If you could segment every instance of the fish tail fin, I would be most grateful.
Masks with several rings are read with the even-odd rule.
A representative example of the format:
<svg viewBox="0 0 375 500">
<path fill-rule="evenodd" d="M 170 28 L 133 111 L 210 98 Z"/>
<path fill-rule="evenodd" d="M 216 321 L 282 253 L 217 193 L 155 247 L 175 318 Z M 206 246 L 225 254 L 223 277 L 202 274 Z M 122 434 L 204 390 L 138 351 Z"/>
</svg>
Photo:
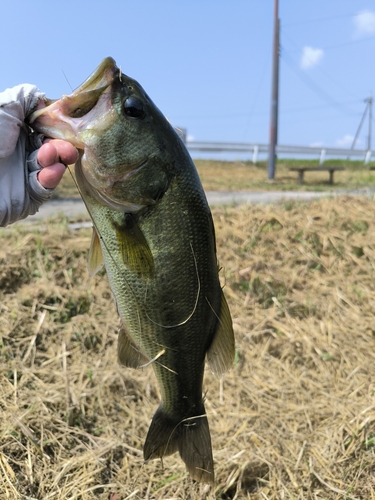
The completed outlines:
<svg viewBox="0 0 375 500">
<path fill-rule="evenodd" d="M 214 483 L 214 472 L 212 452 L 210 432 L 207 417 L 202 403 L 203 410 L 202 414 L 177 421 L 165 412 L 162 407 L 159 407 L 153 418 L 149 429 L 144 447 L 144 457 L 145 461 L 152 459 L 161 458 L 178 451 L 187 468 L 190 475 L 195 481 L 212 484 Z"/>
<path fill-rule="evenodd" d="M 205 483 L 214 484 L 214 471 L 212 451 L 210 431 L 207 416 L 203 413 L 201 415 L 187 419 L 180 424 L 180 433 L 178 443 L 179 453 L 187 468 L 189 473 L 194 480 Z"/>
</svg>

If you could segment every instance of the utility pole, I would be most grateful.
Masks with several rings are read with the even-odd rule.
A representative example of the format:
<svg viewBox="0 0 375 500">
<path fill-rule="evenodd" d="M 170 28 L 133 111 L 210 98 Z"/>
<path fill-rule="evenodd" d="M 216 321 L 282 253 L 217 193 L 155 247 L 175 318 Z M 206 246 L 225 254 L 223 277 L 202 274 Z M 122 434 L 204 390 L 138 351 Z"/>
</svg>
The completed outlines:
<svg viewBox="0 0 375 500">
<path fill-rule="evenodd" d="M 367 102 L 369 110 L 369 118 L 368 137 L 368 142 L 367 151 L 371 151 L 371 137 L 372 117 L 372 107 L 373 101 L 372 94 L 369 95 L 371 96 L 364 101 Z"/>
<path fill-rule="evenodd" d="M 275 168 L 276 150 L 278 131 L 278 105 L 279 83 L 279 43 L 280 21 L 278 15 L 278 0 L 274 0 L 274 22 L 273 45 L 272 77 L 271 113 L 270 122 L 269 148 L 268 169 L 268 179 L 274 179 L 275 175 Z"/>
<path fill-rule="evenodd" d="M 369 114 L 368 132 L 367 151 L 371 151 L 371 141 L 372 113 L 372 109 L 373 99 L 371 94 L 370 97 L 366 98 L 364 101 L 366 104 L 366 106 L 360 121 L 360 123 L 357 130 L 350 149 L 354 149 L 357 139 L 365 119 L 368 110 Z"/>
</svg>

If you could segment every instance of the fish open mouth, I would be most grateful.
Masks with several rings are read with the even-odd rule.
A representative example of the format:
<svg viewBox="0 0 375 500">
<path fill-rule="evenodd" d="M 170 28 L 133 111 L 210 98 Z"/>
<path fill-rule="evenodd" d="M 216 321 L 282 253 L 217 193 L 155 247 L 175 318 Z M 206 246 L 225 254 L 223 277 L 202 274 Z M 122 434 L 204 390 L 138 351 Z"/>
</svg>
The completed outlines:
<svg viewBox="0 0 375 500">
<path fill-rule="evenodd" d="M 105 94 L 120 71 L 113 58 L 106 57 L 87 80 L 83 83 L 70 95 L 65 95 L 58 100 L 45 99 L 46 107 L 34 111 L 27 119 L 29 125 L 37 131 L 53 138 L 67 140 L 77 147 L 82 149 L 83 145 L 77 139 L 77 130 L 83 127 L 84 122 L 76 122 L 73 120 L 83 118 L 95 108 L 102 96 Z"/>
</svg>

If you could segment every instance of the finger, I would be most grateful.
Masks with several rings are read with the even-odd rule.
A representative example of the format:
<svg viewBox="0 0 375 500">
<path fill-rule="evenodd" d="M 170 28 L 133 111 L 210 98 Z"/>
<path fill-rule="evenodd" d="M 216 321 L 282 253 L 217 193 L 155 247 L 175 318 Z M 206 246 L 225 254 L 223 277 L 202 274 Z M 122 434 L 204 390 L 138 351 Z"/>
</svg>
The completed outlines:
<svg viewBox="0 0 375 500">
<path fill-rule="evenodd" d="M 61 163 L 54 163 L 54 164 L 43 168 L 38 172 L 37 177 L 38 181 L 43 187 L 48 189 L 52 189 L 56 187 L 60 181 L 65 171 L 65 165 Z"/>
<path fill-rule="evenodd" d="M 76 162 L 78 158 L 78 151 L 73 145 L 68 142 L 61 140 L 55 139 L 57 140 L 52 140 L 47 143 L 52 145 L 56 148 L 57 154 L 61 162 L 67 165 L 72 164 Z"/>
<path fill-rule="evenodd" d="M 40 166 L 42 167 L 46 167 L 54 164 L 58 162 L 59 162 L 59 158 L 57 150 L 55 146 L 50 142 L 43 144 L 39 150 L 37 156 L 37 160 Z"/>
</svg>

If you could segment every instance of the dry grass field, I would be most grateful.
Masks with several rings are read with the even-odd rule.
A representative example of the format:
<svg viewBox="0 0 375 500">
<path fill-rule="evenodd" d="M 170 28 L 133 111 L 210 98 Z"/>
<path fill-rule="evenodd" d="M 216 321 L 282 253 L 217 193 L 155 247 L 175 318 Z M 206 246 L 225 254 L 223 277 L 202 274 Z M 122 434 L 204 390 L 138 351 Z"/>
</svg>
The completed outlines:
<svg viewBox="0 0 375 500">
<path fill-rule="evenodd" d="M 0 266 L 0 499 L 45 500 L 206 499 L 308 500 L 375 499 L 375 202 L 370 199 L 346 196 L 303 204 L 292 202 L 281 205 L 216 208 L 214 214 L 222 281 L 233 316 L 237 345 L 235 366 L 220 382 L 207 371 L 205 379 L 206 405 L 212 436 L 217 484 L 212 488 L 192 483 L 178 455 L 143 464 L 142 447 L 151 418 L 158 405 L 158 390 L 151 369 L 133 370 L 118 366 L 116 358 L 117 317 L 105 273 L 90 279 L 85 267 L 91 235 L 88 229 L 69 231 L 65 219 L 56 219 L 41 225 L 18 225 L 1 230 Z"/>
</svg>

